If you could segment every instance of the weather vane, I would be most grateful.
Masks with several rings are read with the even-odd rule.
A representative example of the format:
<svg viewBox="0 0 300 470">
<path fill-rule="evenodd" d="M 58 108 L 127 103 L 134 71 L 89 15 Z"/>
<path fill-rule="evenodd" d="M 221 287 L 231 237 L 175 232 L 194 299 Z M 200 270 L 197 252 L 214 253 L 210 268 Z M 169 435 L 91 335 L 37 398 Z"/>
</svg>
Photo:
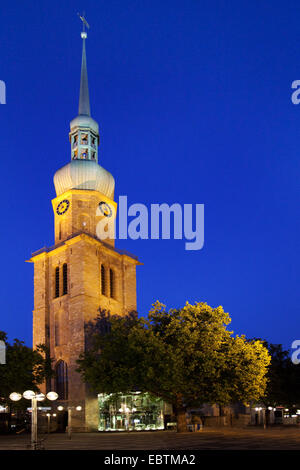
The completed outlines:
<svg viewBox="0 0 300 470">
<path fill-rule="evenodd" d="M 89 30 L 90 27 L 85 18 L 85 13 L 84 11 L 82 15 L 81 15 L 78 13 L 77 13 L 79 17 L 83 24 L 83 29 L 81 33 L 81 35 L 82 39 L 86 39 L 87 37 L 87 31 L 86 33 L 85 28 L 86 26 Z"/>
</svg>

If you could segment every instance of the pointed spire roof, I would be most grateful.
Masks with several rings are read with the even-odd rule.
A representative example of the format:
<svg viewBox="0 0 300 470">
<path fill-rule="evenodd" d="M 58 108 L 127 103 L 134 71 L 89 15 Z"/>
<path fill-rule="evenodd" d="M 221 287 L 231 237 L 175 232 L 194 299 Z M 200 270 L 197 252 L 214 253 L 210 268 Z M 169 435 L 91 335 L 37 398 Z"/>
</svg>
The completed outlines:
<svg viewBox="0 0 300 470">
<path fill-rule="evenodd" d="M 84 30 L 81 35 L 83 41 L 82 52 L 81 75 L 80 88 L 79 105 L 79 109 L 78 111 L 79 115 L 85 115 L 90 116 L 90 102 L 89 98 L 88 79 L 87 70 L 86 53 L 85 42 L 87 35 Z"/>
<path fill-rule="evenodd" d="M 91 117 L 90 108 L 87 67 L 85 42 L 87 37 L 87 33 L 85 28 L 90 28 L 84 16 L 81 16 L 78 14 L 83 24 L 83 29 L 81 33 L 81 37 L 83 41 L 82 48 L 81 78 L 80 83 L 79 106 L 78 110 L 78 114 L 75 118 L 71 120 L 70 125 L 70 131 L 74 132 L 80 128 L 85 128 L 85 130 L 91 130 L 99 139 L 99 127 L 97 122 Z M 98 145 L 99 141 L 98 139 L 97 143 Z M 96 162 L 97 160 L 97 154 L 96 156 Z"/>
</svg>

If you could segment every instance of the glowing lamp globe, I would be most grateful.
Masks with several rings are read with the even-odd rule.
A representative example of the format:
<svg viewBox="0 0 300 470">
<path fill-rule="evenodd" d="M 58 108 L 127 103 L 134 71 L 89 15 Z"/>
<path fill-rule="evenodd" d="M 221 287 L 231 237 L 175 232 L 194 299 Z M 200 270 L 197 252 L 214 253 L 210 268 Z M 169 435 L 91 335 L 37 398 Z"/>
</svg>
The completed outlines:
<svg viewBox="0 0 300 470">
<path fill-rule="evenodd" d="M 58 399 L 58 394 L 55 392 L 52 391 L 48 392 L 46 396 L 50 401 L 54 401 Z"/>
<path fill-rule="evenodd" d="M 58 411 L 63 411 L 64 407 L 60 405 L 60 406 L 57 407 Z"/>
<path fill-rule="evenodd" d="M 80 405 L 76 407 L 77 412 L 78 411 L 81 411 L 82 409 L 82 407 Z"/>
<path fill-rule="evenodd" d="M 10 394 L 9 397 L 12 401 L 19 401 L 22 397 L 22 395 L 18 393 L 14 392 Z"/>
<path fill-rule="evenodd" d="M 24 398 L 30 400 L 35 397 L 35 392 L 30 390 L 28 390 L 24 392 L 23 395 Z"/>
<path fill-rule="evenodd" d="M 41 401 L 45 400 L 45 395 L 42 393 L 36 395 L 36 399 L 37 401 Z"/>
</svg>

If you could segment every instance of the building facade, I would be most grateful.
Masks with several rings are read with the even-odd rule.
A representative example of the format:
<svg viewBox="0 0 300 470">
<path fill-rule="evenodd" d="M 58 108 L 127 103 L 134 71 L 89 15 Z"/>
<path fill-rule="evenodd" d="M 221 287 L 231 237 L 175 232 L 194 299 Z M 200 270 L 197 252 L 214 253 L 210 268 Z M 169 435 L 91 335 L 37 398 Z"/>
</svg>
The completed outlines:
<svg viewBox="0 0 300 470">
<path fill-rule="evenodd" d="M 114 225 L 117 209 L 117 205 L 114 199 L 114 177 L 98 163 L 99 129 L 97 122 L 91 117 L 90 108 L 85 46 L 86 32 L 82 32 L 82 56 L 79 107 L 78 116 L 71 121 L 70 126 L 71 161 L 56 172 L 54 178 L 56 196 L 52 201 L 54 216 L 54 246 L 41 249 L 32 254 L 31 261 L 34 265 L 33 347 L 45 343 L 49 348 L 55 371 L 55 377 L 43 386 L 43 391 L 56 390 L 59 395 L 58 405 L 72 408 L 72 427 L 82 431 L 99 429 L 99 397 L 91 392 L 76 371 L 77 366 L 76 361 L 85 348 L 85 324 L 96 318 L 99 311 L 104 309 L 115 314 L 124 315 L 136 310 L 136 267 L 139 263 L 136 257 L 115 248 Z M 82 407 L 82 411 L 75 411 L 78 405 Z"/>
</svg>

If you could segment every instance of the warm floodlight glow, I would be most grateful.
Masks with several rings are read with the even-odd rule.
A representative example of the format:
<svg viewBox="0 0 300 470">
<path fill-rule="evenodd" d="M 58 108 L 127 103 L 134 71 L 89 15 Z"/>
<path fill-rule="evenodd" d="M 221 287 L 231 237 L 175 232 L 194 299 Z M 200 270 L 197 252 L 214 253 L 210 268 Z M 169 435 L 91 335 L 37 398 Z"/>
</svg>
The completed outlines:
<svg viewBox="0 0 300 470">
<path fill-rule="evenodd" d="M 54 401 L 58 399 L 58 394 L 55 392 L 52 391 L 48 392 L 46 396 L 50 401 Z"/>
<path fill-rule="evenodd" d="M 58 411 L 62 411 L 64 408 L 64 407 L 60 405 L 60 406 L 57 407 Z"/>
<path fill-rule="evenodd" d="M 35 392 L 32 391 L 32 390 L 28 390 L 24 392 L 23 395 L 24 398 L 29 400 L 35 397 Z"/>
<path fill-rule="evenodd" d="M 19 401 L 22 397 L 22 395 L 18 393 L 14 392 L 10 394 L 9 397 L 12 401 Z"/>
<path fill-rule="evenodd" d="M 46 416 L 49 417 L 52 415 L 49 413 L 47 413 Z"/>
<path fill-rule="evenodd" d="M 81 411 L 82 409 L 82 407 L 80 405 L 76 407 L 77 412 L 78 411 Z"/>
</svg>

